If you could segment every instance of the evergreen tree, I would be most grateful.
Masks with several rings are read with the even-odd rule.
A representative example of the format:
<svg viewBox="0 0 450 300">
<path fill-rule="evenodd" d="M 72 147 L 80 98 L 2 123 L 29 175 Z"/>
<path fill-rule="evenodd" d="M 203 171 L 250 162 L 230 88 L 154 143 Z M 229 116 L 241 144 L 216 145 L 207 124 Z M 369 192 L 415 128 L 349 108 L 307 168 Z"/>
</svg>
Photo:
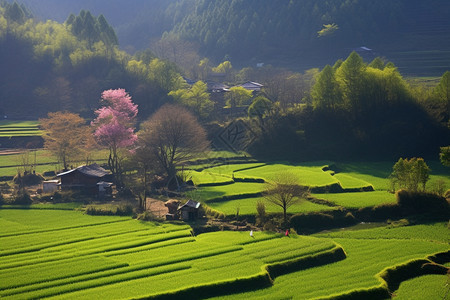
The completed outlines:
<svg viewBox="0 0 450 300">
<path fill-rule="evenodd" d="M 320 72 L 315 84 L 312 89 L 313 104 L 314 108 L 320 108 L 333 109 L 340 105 L 341 105 L 342 99 L 341 92 L 332 67 L 328 65 Z"/>
<path fill-rule="evenodd" d="M 364 80 L 364 71 L 366 67 L 361 57 L 356 52 L 352 52 L 349 56 L 336 71 L 336 77 L 341 87 L 346 104 L 349 108 L 358 109 L 360 105 L 361 97 L 362 92 L 364 88 L 363 84 Z"/>
</svg>

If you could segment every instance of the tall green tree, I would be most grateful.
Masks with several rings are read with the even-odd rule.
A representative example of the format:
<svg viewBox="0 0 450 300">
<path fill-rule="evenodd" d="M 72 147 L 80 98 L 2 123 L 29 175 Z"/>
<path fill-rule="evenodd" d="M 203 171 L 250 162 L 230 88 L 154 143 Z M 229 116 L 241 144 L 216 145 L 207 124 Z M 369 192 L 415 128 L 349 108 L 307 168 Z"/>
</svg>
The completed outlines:
<svg viewBox="0 0 450 300">
<path fill-rule="evenodd" d="M 239 86 L 234 86 L 236 87 L 231 87 L 227 93 L 225 95 L 226 102 L 227 106 L 233 108 L 244 105 L 248 105 L 251 100 L 252 96 L 252 91 L 250 91 L 244 88 Z"/>
<path fill-rule="evenodd" d="M 188 108 L 194 112 L 198 116 L 202 118 L 206 118 L 210 115 L 214 108 L 214 103 L 210 100 L 210 96 L 207 90 L 207 84 L 201 81 L 199 81 L 188 88 L 184 88 L 169 92 L 169 96 L 173 97 L 176 102 Z"/>
<path fill-rule="evenodd" d="M 341 86 L 342 92 L 347 105 L 352 108 L 358 108 L 360 104 L 361 98 L 360 98 L 364 88 L 363 84 L 364 82 L 364 72 L 366 67 L 361 56 L 359 56 L 354 50 L 345 61 L 341 65 L 337 70 L 336 75 L 337 80 Z"/>
<path fill-rule="evenodd" d="M 248 110 L 248 114 L 249 118 L 255 118 L 258 120 L 259 126 L 262 131 L 265 131 L 265 123 L 264 119 L 265 117 L 272 108 L 273 107 L 273 103 L 268 99 L 262 96 L 259 96 L 254 99 L 252 103 L 249 107 Z"/>
<path fill-rule="evenodd" d="M 446 71 L 441 78 L 441 79 L 439 83 L 436 87 L 434 91 L 435 94 L 437 99 L 442 102 L 446 109 L 446 118 L 448 121 L 450 127 L 450 75 L 450 71 Z"/>
<path fill-rule="evenodd" d="M 438 98 L 442 101 L 446 102 L 450 102 L 450 71 L 446 71 L 442 76 L 439 83 L 436 87 L 435 92 Z"/>
<path fill-rule="evenodd" d="M 416 158 L 406 159 L 400 158 L 397 162 L 393 167 L 393 171 L 390 176 L 391 183 L 394 191 L 398 188 L 403 189 L 414 192 L 421 191 L 425 191 L 426 187 L 426 184 L 429 179 L 429 174 L 431 170 L 425 162 L 423 158 Z"/>
<path fill-rule="evenodd" d="M 342 104 L 342 97 L 339 85 L 335 77 L 334 70 L 330 65 L 326 65 L 317 78 L 315 84 L 312 89 L 311 93 L 313 100 L 312 105 L 317 108 L 333 109 Z"/>
</svg>

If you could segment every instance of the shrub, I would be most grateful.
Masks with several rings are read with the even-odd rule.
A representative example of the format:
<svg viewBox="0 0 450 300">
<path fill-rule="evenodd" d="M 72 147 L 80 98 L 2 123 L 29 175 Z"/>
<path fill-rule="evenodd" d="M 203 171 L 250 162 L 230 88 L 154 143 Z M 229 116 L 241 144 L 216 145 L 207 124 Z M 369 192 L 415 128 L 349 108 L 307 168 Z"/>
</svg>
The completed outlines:
<svg viewBox="0 0 450 300">
<path fill-rule="evenodd" d="M 114 215 L 114 212 L 111 210 L 104 209 L 100 208 L 97 208 L 93 206 L 88 206 L 85 211 L 86 214 L 91 215 Z"/>
<path fill-rule="evenodd" d="M 23 191 L 19 191 L 16 195 L 14 195 L 11 202 L 9 202 L 9 204 L 20 205 L 28 205 L 32 204 L 32 200 L 28 192 L 24 190 L 21 190 Z"/>
<path fill-rule="evenodd" d="M 203 204 L 202 203 L 201 208 L 203 208 L 203 214 L 206 215 L 211 216 L 217 219 L 224 219 L 225 217 L 225 215 L 223 213 L 212 208 Z"/>
<path fill-rule="evenodd" d="M 122 216 L 128 216 L 133 215 L 134 211 L 133 206 L 130 204 L 121 204 L 117 207 L 115 215 Z"/>
<path fill-rule="evenodd" d="M 383 221 L 389 219 L 400 219 L 403 215 L 399 205 L 394 203 L 384 204 L 378 205 L 374 207 L 367 207 L 361 208 L 356 212 L 356 216 L 359 220 L 370 221 Z"/>
<path fill-rule="evenodd" d="M 305 232 L 305 229 L 309 229 L 319 230 L 327 228 L 330 228 L 334 226 L 334 218 L 332 215 L 324 213 L 310 213 L 306 214 L 299 214 L 292 216 L 290 220 L 291 226 L 298 232 Z"/>
<path fill-rule="evenodd" d="M 117 206 L 111 206 L 107 207 L 103 206 L 104 207 L 100 206 L 89 205 L 86 209 L 85 213 L 89 215 L 107 215 L 126 216 L 133 215 L 134 212 L 133 207 L 131 204 L 121 204 Z"/>
<path fill-rule="evenodd" d="M 69 191 L 55 191 L 54 193 L 42 195 L 41 197 L 41 201 L 56 203 L 60 203 L 73 202 L 82 199 L 72 191 L 68 190 Z"/>
<path fill-rule="evenodd" d="M 258 201 L 256 205 L 257 215 L 257 222 L 259 225 L 263 225 L 265 223 L 266 217 L 266 212 L 265 203 L 262 201 Z"/>
<path fill-rule="evenodd" d="M 154 214 L 149 211 L 145 211 L 142 213 L 137 215 L 137 219 L 143 221 L 154 221 L 159 219 L 154 215 Z"/>
<path fill-rule="evenodd" d="M 433 193 L 421 192 L 413 192 L 404 190 L 400 190 L 396 192 L 397 203 L 400 207 L 407 212 L 417 213 L 430 212 L 448 212 L 449 208 L 449 204 L 444 197 L 438 195 Z"/>
</svg>

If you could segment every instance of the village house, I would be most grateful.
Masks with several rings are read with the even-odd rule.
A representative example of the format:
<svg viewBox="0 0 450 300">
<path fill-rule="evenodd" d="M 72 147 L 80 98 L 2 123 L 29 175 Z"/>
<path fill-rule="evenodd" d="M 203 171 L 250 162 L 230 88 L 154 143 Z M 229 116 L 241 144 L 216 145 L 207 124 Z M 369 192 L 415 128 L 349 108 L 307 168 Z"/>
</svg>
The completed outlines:
<svg viewBox="0 0 450 300">
<path fill-rule="evenodd" d="M 85 192 L 89 194 L 101 197 L 108 195 L 110 195 L 112 191 L 111 174 L 103 168 L 98 165 L 94 163 L 90 165 L 84 165 L 56 175 L 60 178 L 60 186 L 61 190 L 77 190 Z"/>
<path fill-rule="evenodd" d="M 260 92 L 263 87 L 263 85 L 259 83 L 250 81 L 248 81 L 244 83 L 237 86 L 239 86 L 245 88 L 247 90 L 254 92 Z"/>
</svg>

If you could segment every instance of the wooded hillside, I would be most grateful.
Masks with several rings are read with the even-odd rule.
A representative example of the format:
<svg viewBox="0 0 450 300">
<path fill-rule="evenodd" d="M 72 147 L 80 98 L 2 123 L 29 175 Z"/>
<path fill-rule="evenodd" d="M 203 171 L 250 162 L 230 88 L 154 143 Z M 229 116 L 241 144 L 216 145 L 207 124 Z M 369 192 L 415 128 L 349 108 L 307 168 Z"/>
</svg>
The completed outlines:
<svg viewBox="0 0 450 300">
<path fill-rule="evenodd" d="M 281 0 L 277 1 L 265 0 L 224 0 L 210 1 L 202 0 L 134 1 L 125 3 L 119 0 L 107 1 L 69 1 L 45 0 L 39 1 L 39 5 L 30 0 L 22 0 L 31 7 L 36 16 L 64 21 L 71 12 L 76 14 L 82 9 L 89 10 L 96 14 L 104 14 L 116 30 L 122 50 L 134 51 L 147 48 L 166 31 L 176 34 L 197 44 L 202 55 L 214 59 L 217 63 L 229 58 L 234 65 L 242 67 L 262 62 L 278 66 L 289 67 L 299 71 L 332 63 L 337 59 L 346 57 L 353 49 L 364 46 L 374 50 L 376 56 L 383 56 L 397 64 L 404 74 L 440 76 L 445 70 L 441 66 L 450 64 L 450 42 L 447 37 L 450 33 L 450 2 L 445 0 L 400 0 L 396 1 L 384 0 L 375 1 L 361 0 L 357 1 L 343 0 L 330 1 L 320 0 Z M 427 67 L 417 59 L 425 60 L 429 63 Z"/>
</svg>

